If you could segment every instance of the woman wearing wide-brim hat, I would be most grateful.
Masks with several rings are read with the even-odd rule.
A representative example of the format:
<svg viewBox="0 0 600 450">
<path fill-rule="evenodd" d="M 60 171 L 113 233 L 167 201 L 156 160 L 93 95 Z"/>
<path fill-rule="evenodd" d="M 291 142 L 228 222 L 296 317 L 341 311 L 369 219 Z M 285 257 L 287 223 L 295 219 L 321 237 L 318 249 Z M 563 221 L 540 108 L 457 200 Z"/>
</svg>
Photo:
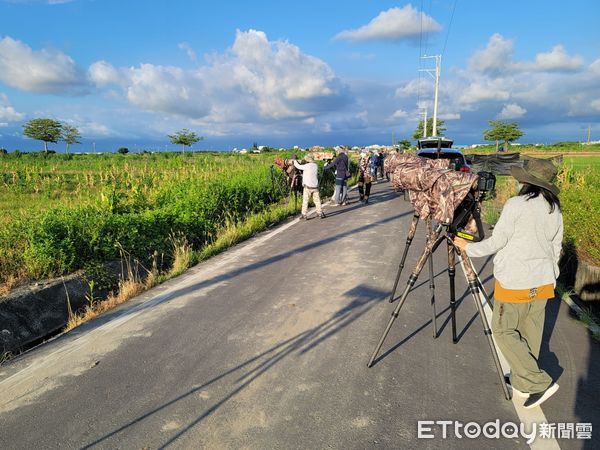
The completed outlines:
<svg viewBox="0 0 600 450">
<path fill-rule="evenodd" d="M 490 238 L 477 243 L 470 243 L 459 238 L 454 239 L 454 244 L 471 257 L 480 257 L 494 254 L 495 300 L 492 322 L 492 329 L 496 342 L 511 367 L 511 375 L 506 380 L 513 387 L 513 392 L 525 398 L 524 407 L 531 408 L 540 405 L 558 390 L 558 385 L 537 363 L 544 326 L 545 307 L 548 299 L 554 298 L 554 290 L 559 273 L 558 262 L 561 253 L 563 233 L 563 220 L 558 197 L 559 189 L 554 183 L 557 171 L 554 165 L 548 160 L 530 159 L 524 167 L 512 167 L 511 174 L 521 183 L 519 194 L 507 201 Z"/>
</svg>

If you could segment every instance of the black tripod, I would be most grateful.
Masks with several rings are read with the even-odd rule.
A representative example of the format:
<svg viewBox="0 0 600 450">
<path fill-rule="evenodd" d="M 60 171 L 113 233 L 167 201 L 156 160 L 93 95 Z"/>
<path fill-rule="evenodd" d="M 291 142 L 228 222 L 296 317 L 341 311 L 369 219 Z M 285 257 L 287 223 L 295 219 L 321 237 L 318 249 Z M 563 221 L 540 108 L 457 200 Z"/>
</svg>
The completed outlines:
<svg viewBox="0 0 600 450">
<path fill-rule="evenodd" d="M 452 328 L 453 343 L 457 343 L 455 312 L 456 305 L 455 296 L 455 283 L 456 263 L 455 257 L 456 253 L 453 245 L 448 243 L 448 270 L 450 286 L 450 301 Z M 403 254 L 398 269 L 391 294 L 388 302 L 393 303 L 398 299 L 395 296 L 401 274 L 403 270 L 406 258 L 417 228 L 420 216 L 415 213 L 412 220 L 407 237 Z M 432 310 L 433 338 L 437 337 L 436 311 L 435 308 L 435 292 L 433 264 L 433 260 L 429 257 L 429 274 Z M 483 285 L 475 271 L 475 275 L 479 290 L 486 303 L 491 306 Z M 428 238 L 432 232 L 432 225 L 429 219 L 427 220 Z"/>
<path fill-rule="evenodd" d="M 392 313 L 391 317 L 367 366 L 372 367 L 379 352 L 393 324 L 425 264 L 429 258 L 430 274 L 430 288 L 432 292 L 432 300 L 434 319 L 434 337 L 437 337 L 437 329 L 435 321 L 435 306 L 433 282 L 433 261 L 432 257 L 437 248 L 443 241 L 447 241 L 448 247 L 448 270 L 450 278 L 450 304 L 453 342 L 457 343 L 455 312 L 456 308 L 454 279 L 455 275 L 455 255 L 459 252 L 454 246 L 448 230 L 449 225 L 438 224 L 435 229 L 429 233 L 425 248 L 408 280 L 407 285 L 400 298 L 398 304 Z M 475 302 L 484 330 L 500 380 L 501 385 L 506 399 L 510 400 L 511 396 L 505 383 L 502 368 L 492 338 L 492 333 L 484 311 L 481 297 L 485 296 L 483 288 L 474 269 L 471 261 L 466 254 L 460 254 L 463 263 L 462 268 L 469 285 L 469 290 Z M 390 302 L 394 301 L 395 292 L 408 250 L 420 216 L 414 215 L 411 227 L 401 262 L 396 279 Z"/>
</svg>

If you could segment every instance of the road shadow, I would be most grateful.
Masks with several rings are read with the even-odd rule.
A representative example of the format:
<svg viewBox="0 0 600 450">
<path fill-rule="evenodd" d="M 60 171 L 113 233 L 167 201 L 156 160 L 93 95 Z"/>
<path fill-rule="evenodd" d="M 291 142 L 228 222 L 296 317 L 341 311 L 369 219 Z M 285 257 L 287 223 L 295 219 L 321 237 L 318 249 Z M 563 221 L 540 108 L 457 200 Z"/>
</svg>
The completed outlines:
<svg viewBox="0 0 600 450">
<path fill-rule="evenodd" d="M 157 304 L 179 297 L 210 286 L 231 280 L 239 276 L 270 266 L 297 254 L 313 250 L 336 241 L 344 239 L 364 231 L 370 231 L 374 228 L 399 219 L 408 215 L 413 215 L 413 210 L 408 212 L 396 214 L 387 218 L 356 227 L 339 233 L 330 235 L 324 240 L 315 240 L 307 244 L 292 248 L 264 259 L 243 266 L 235 269 L 225 271 L 221 274 L 164 294 L 160 294 L 153 299 L 132 307 L 124 306 L 125 310 L 117 309 L 109 312 L 78 328 L 72 335 L 89 331 L 117 318 L 122 318 L 128 315 L 141 312 L 145 309 L 153 307 Z"/>
<path fill-rule="evenodd" d="M 364 285 L 359 285 L 342 294 L 348 298 L 348 303 L 323 322 L 275 345 L 263 352 L 234 366 L 215 377 L 196 386 L 177 397 L 157 407 L 85 445 L 81 449 L 90 449 L 100 445 L 107 445 L 107 441 L 124 432 L 131 432 L 131 428 L 168 408 L 221 381 L 232 384 L 231 390 L 222 398 L 201 412 L 196 419 L 189 423 L 166 441 L 159 448 L 166 448 L 186 433 L 199 424 L 246 388 L 254 381 L 288 357 L 301 357 L 314 349 L 367 313 L 374 305 L 385 297 L 386 292 Z"/>
<path fill-rule="evenodd" d="M 373 366 L 382 360 L 431 325 L 433 326 L 433 319 L 429 319 L 400 341 L 381 354 L 373 361 Z M 448 325 L 451 321 L 450 307 L 449 302 L 446 307 L 440 311 L 436 311 L 436 321 L 444 316 L 443 322 L 437 327 L 436 334 L 436 339 L 441 336 Z M 457 335 L 456 343 L 459 343 L 462 338 L 479 316 L 479 312 L 477 310 L 467 322 Z M 481 300 L 485 303 L 485 297 L 489 300 L 490 307 L 493 306 L 491 300 L 493 296 L 493 292 L 489 294 L 485 289 L 485 285 L 493 279 L 493 274 L 480 281 L 484 289 Z M 456 296 L 456 311 L 457 313 L 464 301 L 468 297 L 472 297 L 470 290 L 466 286 L 461 295 Z M 492 261 L 492 257 L 488 257 L 478 269 L 478 273 L 483 272 L 487 266 Z M 429 275 L 426 280 L 416 285 L 408 292 L 409 297 L 417 288 L 422 287 L 429 282 Z M 448 267 L 434 275 L 434 279 L 448 272 Z M 435 294 L 436 303 L 436 307 L 439 307 L 440 294 L 438 289 Z M 443 293 L 448 295 L 441 297 L 449 301 L 450 296 L 448 291 Z M 457 274 L 462 271 L 461 265 L 457 263 Z M 399 297 L 393 297 L 396 302 L 402 295 L 401 293 Z M 406 302 L 410 299 L 407 297 Z"/>
<path fill-rule="evenodd" d="M 329 205 L 326 213 L 328 217 L 332 217 L 367 207 L 377 204 L 386 202 L 397 199 L 397 195 L 393 192 L 387 191 L 382 191 L 384 192 L 379 192 L 370 196 L 368 205 L 363 203 L 358 200 L 347 201 L 349 207 L 341 206 L 337 206 Z"/>
</svg>

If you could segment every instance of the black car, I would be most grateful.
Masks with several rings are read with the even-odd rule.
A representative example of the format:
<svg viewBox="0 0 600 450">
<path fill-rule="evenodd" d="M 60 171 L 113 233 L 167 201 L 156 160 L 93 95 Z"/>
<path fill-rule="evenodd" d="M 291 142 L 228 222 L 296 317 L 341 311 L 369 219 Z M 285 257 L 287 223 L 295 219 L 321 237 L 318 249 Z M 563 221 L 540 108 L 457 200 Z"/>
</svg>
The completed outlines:
<svg viewBox="0 0 600 450">
<path fill-rule="evenodd" d="M 464 154 L 458 150 L 452 148 L 453 141 L 450 139 L 442 137 L 430 137 L 417 140 L 417 156 L 433 159 L 451 159 L 451 167 L 462 172 L 470 172 L 471 168 Z"/>
</svg>

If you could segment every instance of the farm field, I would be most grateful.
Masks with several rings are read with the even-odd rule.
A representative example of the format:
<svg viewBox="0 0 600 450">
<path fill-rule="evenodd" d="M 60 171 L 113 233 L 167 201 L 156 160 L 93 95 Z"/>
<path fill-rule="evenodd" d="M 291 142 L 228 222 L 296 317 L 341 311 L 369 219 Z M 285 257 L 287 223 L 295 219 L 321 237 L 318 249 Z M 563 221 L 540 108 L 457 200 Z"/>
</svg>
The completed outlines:
<svg viewBox="0 0 600 450">
<path fill-rule="evenodd" d="M 271 153 L 244 155 L 221 153 L 162 153 L 148 154 L 44 155 L 36 153 L 0 156 L 0 293 L 21 282 L 66 274 L 85 267 L 89 264 L 117 258 L 125 251 L 146 264 L 151 264 L 152 255 L 159 254 L 162 262 L 167 265 L 174 257 L 174 242 L 184 242 L 196 251 L 214 242 L 223 229 L 280 204 L 287 205 L 287 189 L 282 172 L 272 166 L 274 158 L 289 154 Z M 600 263 L 600 239 L 597 232 L 595 212 L 600 211 L 600 153 L 599 156 L 565 156 L 559 182 L 565 218 L 565 241 L 573 245 L 584 259 L 596 264 Z M 501 188 L 494 207 L 497 211 L 513 191 L 508 178 L 500 183 Z M 275 215 L 282 218 L 295 210 L 282 209 Z"/>
<path fill-rule="evenodd" d="M 578 171 L 588 169 L 600 173 L 600 154 L 596 156 L 563 156 L 563 162 L 567 165 Z"/>
<path fill-rule="evenodd" d="M 7 292 L 11 286 L 25 281 L 67 274 L 92 263 L 118 258 L 122 250 L 148 265 L 158 253 L 162 262 L 170 262 L 174 257 L 173 241 L 184 242 L 196 251 L 216 240 L 221 230 L 281 204 L 277 217 L 288 215 L 296 209 L 288 209 L 288 190 L 282 170 L 272 167 L 274 158 L 285 154 L 242 155 L 221 153 L 151 154 L 44 155 L 40 154 L 4 155 L 0 160 L 0 292 Z"/>
</svg>

